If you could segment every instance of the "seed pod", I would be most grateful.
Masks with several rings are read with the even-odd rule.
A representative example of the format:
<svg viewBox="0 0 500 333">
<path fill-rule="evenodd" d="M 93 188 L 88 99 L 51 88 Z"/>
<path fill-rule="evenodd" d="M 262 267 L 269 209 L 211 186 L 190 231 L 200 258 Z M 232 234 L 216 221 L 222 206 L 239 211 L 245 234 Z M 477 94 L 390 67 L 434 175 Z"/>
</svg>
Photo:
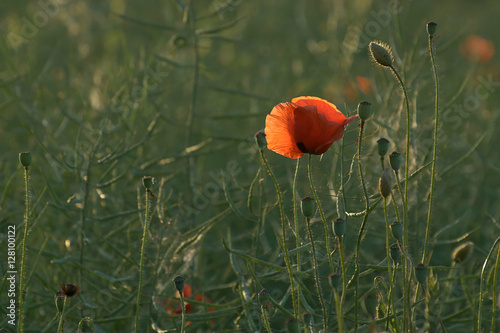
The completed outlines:
<svg viewBox="0 0 500 333">
<path fill-rule="evenodd" d="M 393 170 L 397 173 L 399 170 L 401 166 L 402 162 L 402 158 L 401 154 L 395 151 L 391 153 L 389 157 L 390 157 L 390 163 Z"/>
<path fill-rule="evenodd" d="M 152 186 L 154 183 L 154 178 L 149 176 L 146 176 L 142 178 L 142 182 L 144 187 L 149 190 L 150 190 Z"/>
<path fill-rule="evenodd" d="M 301 208 L 302 214 L 306 217 L 310 217 L 314 214 L 315 208 L 315 201 L 313 198 L 309 197 L 304 197 L 301 201 Z"/>
<path fill-rule="evenodd" d="M 416 265 L 414 269 L 415 275 L 416 280 L 422 285 L 425 286 L 427 277 L 427 266 L 421 263 L 420 263 Z"/>
<path fill-rule="evenodd" d="M 396 221 L 394 221 L 391 225 L 391 232 L 394 238 L 399 242 L 401 242 L 403 237 L 403 226 L 400 222 Z"/>
<path fill-rule="evenodd" d="M 366 101 L 363 101 L 358 104 L 358 114 L 359 118 L 363 121 L 365 121 L 370 118 L 372 113 L 371 110 L 371 103 L 370 103 Z"/>
<path fill-rule="evenodd" d="M 20 153 L 19 154 L 19 159 L 21 164 L 25 167 L 31 166 L 32 160 L 31 152 L 22 152 Z"/>
<path fill-rule="evenodd" d="M 261 306 L 269 306 L 271 303 L 271 298 L 270 294 L 266 289 L 262 289 L 258 294 L 258 300 Z"/>
<path fill-rule="evenodd" d="M 455 248 L 452 254 L 452 258 L 455 263 L 459 263 L 463 262 L 468 259 L 468 258 L 472 252 L 474 244 L 471 242 L 467 242 Z"/>
<path fill-rule="evenodd" d="M 389 145 L 389 140 L 388 140 L 385 138 L 381 138 L 377 141 L 378 147 L 378 154 L 382 157 L 383 157 L 387 154 Z"/>
<path fill-rule="evenodd" d="M 266 135 L 264 132 L 260 131 L 254 135 L 254 137 L 257 147 L 260 149 L 258 150 L 262 150 L 267 147 L 267 144 Z"/>
<path fill-rule="evenodd" d="M 345 220 L 341 218 L 336 218 L 338 219 L 334 220 L 333 225 L 334 234 L 340 239 L 345 235 L 346 231 L 346 224 Z"/>
<path fill-rule="evenodd" d="M 342 284 L 342 275 L 338 273 L 333 273 L 329 275 L 329 281 L 331 288 L 338 291 L 340 288 Z"/>
<path fill-rule="evenodd" d="M 433 37 L 436 31 L 437 27 L 437 23 L 433 22 L 428 22 L 426 26 L 428 34 L 431 37 Z"/>
<path fill-rule="evenodd" d="M 397 243 L 390 245 L 390 255 L 392 259 L 395 263 L 398 263 L 400 261 L 401 257 L 401 252 L 398 244 Z"/>
<path fill-rule="evenodd" d="M 386 168 L 382 174 L 379 180 L 379 190 L 381 194 L 384 198 L 388 197 L 391 193 L 391 178 L 388 167 Z"/>
<path fill-rule="evenodd" d="M 185 282 L 186 279 L 183 277 L 179 275 L 175 277 L 174 278 L 172 281 L 173 281 L 177 290 L 178 290 L 181 295 L 184 288 Z"/>
<path fill-rule="evenodd" d="M 372 42 L 374 41 L 370 42 L 369 47 L 370 53 L 374 61 L 378 64 L 384 67 L 388 67 L 392 66 L 393 58 L 391 51 L 391 48 L 387 45 L 381 42 Z"/>
</svg>

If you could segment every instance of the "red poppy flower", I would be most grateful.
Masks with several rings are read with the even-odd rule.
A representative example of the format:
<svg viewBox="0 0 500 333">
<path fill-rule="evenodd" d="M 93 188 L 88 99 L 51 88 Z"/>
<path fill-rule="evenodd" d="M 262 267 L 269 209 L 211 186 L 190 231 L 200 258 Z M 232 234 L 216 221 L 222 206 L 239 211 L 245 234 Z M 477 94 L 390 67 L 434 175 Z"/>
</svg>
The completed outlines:
<svg viewBox="0 0 500 333">
<path fill-rule="evenodd" d="M 266 123 L 265 132 L 267 141 L 268 149 L 287 157 L 295 159 L 300 157 L 307 153 L 320 155 L 327 151 L 332 144 L 343 136 L 345 126 L 355 119 L 356 115 L 347 118 L 339 111 L 335 105 L 318 97 L 304 96 L 292 99 L 291 103 L 281 103 L 275 106 L 271 112 L 266 118 Z"/>
<path fill-rule="evenodd" d="M 470 60 L 482 62 L 486 62 L 490 60 L 493 56 L 495 52 L 495 48 L 493 42 L 485 39 L 480 36 L 476 35 L 472 35 L 467 38 L 465 42 L 460 45 L 460 50 L 463 55 Z"/>
<path fill-rule="evenodd" d="M 197 305 L 194 309 L 191 303 L 189 303 L 189 299 L 193 294 L 192 287 L 187 283 L 185 283 L 183 291 L 183 295 L 185 300 L 184 305 L 185 303 L 185 313 L 192 313 L 203 312 L 203 306 Z M 182 314 L 182 307 L 179 301 L 169 300 L 171 299 L 167 298 L 160 304 L 165 309 L 167 313 L 171 314 L 178 315 Z M 194 295 L 193 300 L 200 302 L 204 302 L 210 304 L 211 300 L 206 296 L 198 293 Z M 208 311 L 212 312 L 216 310 L 213 308 L 209 308 Z M 190 323 L 186 323 L 187 326 Z"/>
</svg>

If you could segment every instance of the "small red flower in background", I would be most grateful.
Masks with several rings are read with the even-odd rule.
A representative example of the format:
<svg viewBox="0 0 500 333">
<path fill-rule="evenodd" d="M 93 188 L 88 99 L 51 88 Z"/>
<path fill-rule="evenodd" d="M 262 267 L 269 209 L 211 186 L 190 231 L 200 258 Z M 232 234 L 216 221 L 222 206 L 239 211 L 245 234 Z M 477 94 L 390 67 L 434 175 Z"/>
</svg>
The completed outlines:
<svg viewBox="0 0 500 333">
<path fill-rule="evenodd" d="M 192 313 L 203 312 L 203 306 L 197 305 L 195 309 L 191 303 L 189 303 L 189 299 L 193 294 L 192 287 L 186 282 L 184 286 L 183 292 L 185 307 L 185 313 Z M 182 314 L 182 308 L 181 304 L 179 300 L 173 300 L 166 298 L 161 304 L 167 313 L 171 314 L 178 315 Z M 203 294 L 197 293 L 199 294 L 194 295 L 193 300 L 200 302 L 211 303 L 211 300 Z M 209 308 L 208 311 L 212 312 L 216 310 L 213 308 Z"/>
<path fill-rule="evenodd" d="M 306 153 L 320 155 L 327 151 L 332 144 L 343 136 L 345 126 L 355 119 L 356 115 L 347 118 L 339 111 L 335 105 L 318 97 L 304 96 L 292 99 L 291 103 L 281 103 L 275 106 L 271 112 L 266 118 L 266 124 L 265 131 L 268 149 L 289 158 L 298 159 Z"/>
<path fill-rule="evenodd" d="M 470 60 L 482 62 L 486 62 L 490 60 L 493 56 L 495 52 L 495 48 L 493 42 L 485 39 L 477 35 L 472 35 L 467 38 L 465 42 L 460 45 L 460 50 L 463 55 Z"/>
</svg>

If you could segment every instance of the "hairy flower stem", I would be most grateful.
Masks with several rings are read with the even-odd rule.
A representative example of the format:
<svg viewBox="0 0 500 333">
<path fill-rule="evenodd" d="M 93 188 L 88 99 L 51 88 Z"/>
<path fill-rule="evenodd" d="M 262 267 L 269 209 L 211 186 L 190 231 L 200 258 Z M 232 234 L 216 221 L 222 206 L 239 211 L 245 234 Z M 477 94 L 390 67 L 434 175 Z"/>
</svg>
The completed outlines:
<svg viewBox="0 0 500 333">
<path fill-rule="evenodd" d="M 439 102 L 439 80 L 436 65 L 434 53 L 433 42 L 433 36 L 429 34 L 429 49 L 433 72 L 434 76 L 435 86 L 435 100 L 434 131 L 433 154 L 431 176 L 430 186 L 428 214 L 427 219 L 425 241 L 424 245 L 424 249 L 421 262 L 428 265 L 431 257 L 427 258 L 427 254 L 429 241 L 429 235 L 431 218 L 433 201 L 435 186 L 436 163 L 437 157 L 438 138 Z"/>
<path fill-rule="evenodd" d="M 184 291 L 180 292 L 179 291 L 180 297 L 182 310 L 181 319 L 181 333 L 185 333 L 186 319 L 186 315 L 185 302 L 183 292 Z"/>
<path fill-rule="evenodd" d="M 270 326 L 269 319 L 267 313 L 267 311 L 264 306 L 261 306 L 261 310 L 263 318 L 265 328 L 266 326 L 266 330 L 268 333 L 272 333 L 272 331 Z"/>
<path fill-rule="evenodd" d="M 58 327 L 56 332 L 58 333 L 63 332 L 64 321 L 64 317 L 66 310 L 66 306 L 68 298 L 67 296 L 64 296 L 63 307 L 62 312 L 61 310 L 60 317 Z"/>
<path fill-rule="evenodd" d="M 309 180 L 312 192 L 318 207 L 324 227 L 325 231 L 326 245 L 326 249 L 329 263 L 330 269 L 333 273 L 333 264 L 331 256 L 330 245 L 330 239 L 329 234 L 328 227 L 320 201 L 316 191 L 312 177 L 312 170 L 311 166 L 312 154 L 309 155 L 308 166 L 308 172 Z"/>
<path fill-rule="evenodd" d="M 384 215 L 386 227 L 386 257 L 388 268 L 388 274 L 390 278 L 392 276 L 390 250 L 390 228 L 388 219 L 387 208 L 387 198 L 385 197 L 383 198 L 384 204 Z M 387 313 L 387 318 L 391 317 L 390 316 L 391 302 L 390 296 L 388 300 Z M 392 283 L 390 287 L 392 291 Z M 393 309 L 394 313 L 395 315 L 394 307 Z"/>
<path fill-rule="evenodd" d="M 25 272 L 24 272 L 26 252 L 27 237 L 29 228 L 30 214 L 30 206 L 29 183 L 29 170 L 27 166 L 24 169 L 25 191 L 25 202 L 24 235 L 22 244 L 22 248 L 20 273 L 19 292 L 19 320 L 18 324 L 19 332 L 24 332 L 23 310 L 24 302 L 24 278 Z"/>
<path fill-rule="evenodd" d="M 150 217 L 150 190 L 146 188 L 145 210 L 145 214 L 143 232 L 140 261 L 139 272 L 139 282 L 137 299 L 136 308 L 135 329 L 135 333 L 139 332 L 138 331 L 139 321 L 140 308 L 141 298 L 143 279 L 143 268 L 144 264 L 145 248 L 147 236 L 148 228 L 148 224 Z M 181 297 L 182 300 L 182 294 Z"/>
<path fill-rule="evenodd" d="M 323 322 L 324 332 L 326 332 L 327 324 L 327 315 L 324 301 L 321 288 L 318 271 L 318 267 L 315 248 L 314 241 L 310 225 L 310 220 L 307 216 L 306 220 L 307 228 L 311 245 L 311 248 L 313 257 L 313 261 L 314 273 L 316 284 L 316 288 L 318 295 L 319 300 L 321 305 L 323 317 Z"/>
<path fill-rule="evenodd" d="M 281 192 L 277 181 L 266 159 L 262 150 L 260 151 L 261 158 L 275 186 L 277 193 L 278 197 L 278 201 L 280 212 L 280 216 L 282 228 L 283 246 L 283 250 L 285 257 L 285 262 L 289 276 L 291 290 L 292 296 L 292 301 L 294 313 L 294 318 L 298 319 L 298 312 L 294 284 L 293 273 L 289 257 L 286 236 L 286 231 L 285 216 L 284 212 Z"/>
<path fill-rule="evenodd" d="M 296 248 L 300 248 L 301 244 L 299 233 L 298 213 L 297 210 L 297 183 L 300 160 L 300 157 L 297 161 L 296 166 L 293 183 L 293 202 L 294 222 L 295 232 L 296 244 Z M 297 273 L 301 268 L 300 255 L 300 251 L 297 251 L 297 256 L 296 267 Z M 298 312 L 300 312 L 300 283 L 297 287 L 297 296 L 298 294 L 297 300 L 298 304 L 297 305 Z"/>
<path fill-rule="evenodd" d="M 355 282 L 355 324 L 354 331 L 357 332 L 358 326 L 358 319 L 359 297 L 359 293 L 358 289 L 359 285 L 359 250 L 361 241 L 368 217 L 369 213 L 369 199 L 365 181 L 364 178 L 361 159 L 361 152 L 363 133 L 365 122 L 364 120 L 361 120 L 358 141 L 357 162 L 362 185 L 365 202 L 365 209 L 362 223 L 359 230 L 354 257 L 355 272 L 352 278 Z"/>
</svg>

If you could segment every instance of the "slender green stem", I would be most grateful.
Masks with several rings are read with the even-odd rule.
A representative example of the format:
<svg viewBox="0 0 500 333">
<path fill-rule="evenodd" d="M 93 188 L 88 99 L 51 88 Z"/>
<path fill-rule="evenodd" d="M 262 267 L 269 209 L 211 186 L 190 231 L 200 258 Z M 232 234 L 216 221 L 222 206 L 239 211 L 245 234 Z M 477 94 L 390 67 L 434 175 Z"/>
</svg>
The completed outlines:
<svg viewBox="0 0 500 333">
<path fill-rule="evenodd" d="M 338 244 L 340 260 L 341 267 L 342 281 L 342 295 L 340 301 L 340 308 L 337 310 L 340 311 L 341 317 L 342 319 L 343 317 L 343 306 L 345 299 L 344 295 L 345 297 L 347 286 L 346 271 L 346 267 L 344 255 L 344 247 L 341 238 L 338 238 Z"/>
<path fill-rule="evenodd" d="M 337 290 L 335 289 L 333 290 L 335 303 L 337 317 L 338 333 L 343 333 L 344 331 L 343 314 L 341 300 L 339 300 L 339 295 Z"/>
<path fill-rule="evenodd" d="M 185 302 L 183 292 L 184 291 L 180 292 L 179 291 L 180 297 L 182 310 L 181 319 L 181 333 L 183 333 L 185 332 L 186 320 Z"/>
<path fill-rule="evenodd" d="M 494 248 L 496 247 L 499 242 L 500 244 L 500 237 L 498 237 L 493 244 L 488 255 L 483 264 L 483 265 L 480 278 L 480 291 L 479 296 L 478 317 L 478 321 L 477 332 L 482 332 L 481 326 L 482 324 L 482 320 L 483 304 L 485 296 L 484 289 L 484 276 L 486 272 L 486 267 L 489 260 L 493 253 Z M 494 298 L 497 295 L 493 295 Z"/>
<path fill-rule="evenodd" d="M 431 176 L 430 186 L 429 203 L 428 214 L 427 219 L 425 241 L 424 245 L 424 249 L 422 257 L 422 263 L 427 264 L 429 263 L 430 258 L 426 258 L 427 254 L 428 247 L 430 226 L 434 193 L 435 189 L 436 159 L 437 160 L 438 135 L 439 107 L 439 80 L 436 65 L 434 53 L 433 42 L 433 36 L 429 35 L 429 48 L 431 60 L 435 83 L 435 100 L 434 133 L 433 154 Z"/>
<path fill-rule="evenodd" d="M 24 167 L 25 191 L 25 204 L 24 233 L 22 247 L 22 252 L 20 272 L 19 293 L 19 328 L 19 332 L 24 332 L 23 310 L 24 302 L 24 278 L 25 272 L 24 272 L 26 252 L 27 237 L 29 228 L 30 216 L 30 206 L 29 183 L 29 171 L 28 167 Z"/>
<path fill-rule="evenodd" d="M 394 318 L 394 325 L 396 332 L 400 332 L 399 327 L 397 315 L 393 294 L 395 283 L 397 268 L 397 262 L 393 261 L 393 270 L 390 287 L 389 296 L 389 301 L 392 307 L 393 314 Z M 387 325 L 389 322 L 389 319 L 388 317 L 388 321 Z M 386 325 L 386 331 L 388 328 Z"/>
<path fill-rule="evenodd" d="M 406 149 L 405 172 L 405 191 L 404 202 L 407 206 L 408 198 L 408 188 L 409 166 L 410 142 L 410 113 L 409 104 L 406 87 L 401 77 L 396 69 L 391 65 L 390 67 L 394 74 L 397 78 L 400 84 L 403 91 L 405 101 L 406 109 L 406 118 L 407 122 L 406 135 Z"/>
<path fill-rule="evenodd" d="M 272 330 L 271 330 L 269 321 L 268 317 L 267 312 L 264 306 L 261 306 L 261 310 L 263 318 L 264 324 L 268 333 L 272 333 Z"/>
<path fill-rule="evenodd" d="M 295 232 L 296 244 L 296 248 L 299 248 L 301 245 L 298 220 L 297 203 L 297 183 L 300 160 L 300 157 L 297 160 L 296 166 L 293 183 L 293 202 L 294 222 Z M 301 270 L 300 251 L 297 251 L 297 260 L 296 269 L 298 273 Z M 301 305 L 300 304 L 300 296 L 298 296 L 297 299 L 298 304 L 297 305 L 298 312 L 300 312 Z M 297 287 L 297 295 L 300 295 L 300 284 Z"/>
<path fill-rule="evenodd" d="M 357 332 L 358 326 L 358 319 L 359 297 L 358 289 L 359 283 L 359 250 L 361 241 L 368 217 L 369 213 L 369 199 L 365 181 L 364 178 L 361 159 L 361 152 L 363 133 L 365 122 L 364 120 L 361 120 L 358 142 L 357 162 L 362 185 L 365 202 L 365 209 L 362 223 L 359 230 L 358 235 L 354 257 L 355 272 L 351 280 L 351 282 L 353 278 L 355 282 L 355 326 L 354 331 Z"/>
<path fill-rule="evenodd" d="M 60 314 L 59 325 L 58 323 L 57 333 L 62 332 L 63 332 L 64 321 L 64 317 L 66 309 L 66 305 L 68 297 L 66 296 L 64 296 L 63 307 L 63 309 Z"/>
<path fill-rule="evenodd" d="M 298 319 L 298 312 L 294 284 L 293 273 L 289 257 L 286 236 L 286 231 L 285 216 L 284 212 L 281 192 L 277 181 L 266 159 L 262 150 L 260 150 L 261 158 L 269 174 L 272 179 L 276 189 L 278 197 L 278 201 L 280 212 L 280 216 L 282 228 L 283 245 L 283 249 L 285 256 L 285 262 L 289 276 L 290 283 L 292 296 L 292 300 L 294 313 L 294 317 Z"/>
<path fill-rule="evenodd" d="M 324 332 L 326 332 L 327 324 L 327 315 L 324 301 L 321 288 L 318 270 L 318 267 L 316 254 L 313 236 L 312 231 L 310 225 L 310 220 L 307 216 L 306 220 L 307 228 L 311 245 L 311 248 L 313 257 L 314 277 L 315 275 L 316 288 L 318 295 L 318 296 L 322 310 L 323 318 L 323 322 Z"/>
<path fill-rule="evenodd" d="M 385 196 L 383 200 L 384 202 L 384 215 L 386 226 L 386 257 L 388 267 L 388 271 L 389 277 L 392 277 L 390 250 L 390 230 L 387 212 L 387 200 Z M 390 307 L 391 301 L 389 298 L 388 303 L 387 318 L 391 317 L 390 316 Z M 390 287 L 392 291 L 392 283 Z"/>
<path fill-rule="evenodd" d="M 136 307 L 135 330 L 136 333 L 138 332 L 139 320 L 140 309 L 142 288 L 143 280 L 143 272 L 145 252 L 145 248 L 147 237 L 148 228 L 148 224 L 150 217 L 150 190 L 146 188 L 145 211 L 145 215 L 142 241 L 140 261 L 139 274 L 139 282 L 137 300 Z M 181 297 L 182 300 L 182 294 Z"/>
<path fill-rule="evenodd" d="M 491 332 L 495 332 L 495 327 L 496 309 L 497 305 L 496 303 L 497 299 L 496 295 L 497 295 L 496 291 L 497 281 L 497 275 L 499 267 L 500 261 L 500 246 L 498 249 L 496 262 L 493 274 L 493 278 L 492 295 L 493 295 L 492 300 L 492 311 Z"/>
<path fill-rule="evenodd" d="M 330 267 L 330 268 L 333 273 L 333 265 L 331 256 L 330 245 L 330 239 L 329 234 L 328 227 L 320 201 L 316 191 L 312 177 L 312 171 L 311 166 L 312 154 L 309 154 L 308 167 L 308 173 L 310 185 L 319 210 L 324 227 L 325 231 L 326 245 L 327 254 Z"/>
</svg>

